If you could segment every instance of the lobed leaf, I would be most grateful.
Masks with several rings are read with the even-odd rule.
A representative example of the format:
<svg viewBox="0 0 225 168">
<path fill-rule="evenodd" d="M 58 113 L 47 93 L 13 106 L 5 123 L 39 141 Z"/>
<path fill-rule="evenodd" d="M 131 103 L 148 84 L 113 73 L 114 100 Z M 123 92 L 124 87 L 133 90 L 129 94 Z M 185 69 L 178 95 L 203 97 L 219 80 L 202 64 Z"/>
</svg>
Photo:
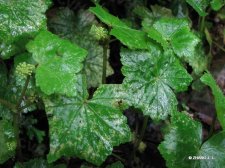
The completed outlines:
<svg viewBox="0 0 225 168">
<path fill-rule="evenodd" d="M 123 49 L 121 52 L 121 60 L 123 65 L 122 72 L 125 76 L 124 83 L 130 95 L 132 104 L 136 107 L 142 109 L 144 114 L 149 116 L 153 119 L 164 119 L 176 108 L 177 102 L 173 89 L 176 91 L 182 91 L 186 90 L 192 79 L 191 77 L 179 62 L 174 57 L 171 52 L 158 56 L 154 53 L 152 53 L 145 51 L 134 51 Z"/>
<path fill-rule="evenodd" d="M 87 79 L 88 87 L 97 87 L 101 84 L 102 80 L 102 74 L 99 72 L 102 72 L 103 66 L 102 59 L 103 61 L 103 49 L 99 42 L 94 39 L 90 34 L 89 32 L 92 24 L 97 24 L 97 22 L 93 14 L 88 11 L 79 11 L 76 17 L 75 16 L 74 12 L 67 8 L 60 8 L 55 16 L 55 17 L 49 19 L 48 22 L 50 29 L 53 33 L 58 34 L 60 37 L 68 39 L 75 43 L 84 48 L 88 51 L 88 54 L 84 62 L 84 69 Z M 107 68 L 106 72 L 107 76 L 111 75 L 113 74 L 113 70 L 108 61 L 107 62 Z M 108 52 L 108 58 L 109 56 L 109 50 Z"/>
<path fill-rule="evenodd" d="M 223 129 L 225 129 L 225 95 L 224 97 L 223 93 L 219 87 L 216 83 L 216 82 L 211 74 L 208 72 L 209 73 L 205 73 L 200 79 L 202 82 L 210 87 L 214 96 L 215 105 L 217 113 L 217 117 Z"/>
<path fill-rule="evenodd" d="M 148 35 L 148 36 L 157 42 L 161 44 L 165 51 L 169 49 L 170 48 L 172 48 L 175 54 L 179 56 L 180 58 L 184 58 L 190 65 L 192 65 L 193 69 L 198 68 L 193 65 L 192 61 L 195 57 L 196 51 L 196 47 L 200 41 L 200 40 L 195 34 L 191 32 L 187 21 L 186 19 L 165 18 L 162 18 L 154 23 L 152 27 L 147 29 Z"/>
<path fill-rule="evenodd" d="M 48 95 L 55 93 L 63 94 L 70 96 L 75 94 L 76 90 L 74 86 L 77 80 L 77 73 L 81 71 L 82 67 L 82 63 L 87 55 L 87 51 L 70 42 L 67 40 L 61 39 L 55 35 L 47 31 L 41 31 L 34 40 L 28 43 L 27 46 L 28 51 L 32 53 L 34 59 L 38 64 L 35 77 L 36 77 L 36 85 L 40 87 L 43 92 Z"/>
<path fill-rule="evenodd" d="M 52 162 L 63 156 L 76 156 L 82 159 L 84 159 L 98 166 L 102 164 L 106 157 L 111 154 L 113 147 L 131 140 L 131 133 L 126 120 L 125 116 L 123 116 L 120 106 L 122 101 L 120 96 L 124 94 L 120 88 L 120 85 L 101 85 L 95 93 L 92 99 L 88 100 L 88 95 L 84 78 L 80 78 L 77 84 L 78 94 L 74 98 L 58 97 L 59 98 L 54 97 L 50 100 L 46 99 L 45 102 L 46 111 L 54 117 L 49 118 L 50 126 L 50 151 L 48 155 L 48 161 Z"/>
</svg>

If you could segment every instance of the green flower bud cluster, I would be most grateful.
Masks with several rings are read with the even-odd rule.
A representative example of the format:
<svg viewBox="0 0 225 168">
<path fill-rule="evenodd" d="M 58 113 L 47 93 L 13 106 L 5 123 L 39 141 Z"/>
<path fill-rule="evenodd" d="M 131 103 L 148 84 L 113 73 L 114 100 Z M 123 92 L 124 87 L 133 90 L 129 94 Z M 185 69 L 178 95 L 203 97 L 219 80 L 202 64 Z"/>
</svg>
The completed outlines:
<svg viewBox="0 0 225 168">
<path fill-rule="evenodd" d="M 27 62 L 21 62 L 23 63 L 19 63 L 16 68 L 16 74 L 17 74 L 22 77 L 27 78 L 25 77 L 30 76 L 35 68 L 35 66 L 31 64 L 25 63 Z"/>
<path fill-rule="evenodd" d="M 7 142 L 6 144 L 9 151 L 14 151 L 16 148 L 16 142 L 12 141 L 14 142 Z"/>
<path fill-rule="evenodd" d="M 92 25 L 91 29 L 90 30 L 90 34 L 97 40 L 103 40 L 108 38 L 108 32 L 105 28 L 100 26 Z"/>
</svg>

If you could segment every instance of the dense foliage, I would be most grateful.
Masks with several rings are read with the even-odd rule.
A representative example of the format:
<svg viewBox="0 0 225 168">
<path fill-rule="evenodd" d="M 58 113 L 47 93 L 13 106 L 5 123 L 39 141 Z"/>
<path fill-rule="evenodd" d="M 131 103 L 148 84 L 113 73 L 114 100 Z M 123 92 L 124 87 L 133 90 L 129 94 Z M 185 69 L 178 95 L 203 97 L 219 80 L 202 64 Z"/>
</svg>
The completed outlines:
<svg viewBox="0 0 225 168">
<path fill-rule="evenodd" d="M 144 153 L 149 144 L 144 140 L 146 129 L 151 125 L 160 126 L 160 132 L 163 136 L 157 146 L 158 151 L 165 162 L 159 167 L 179 168 L 194 167 L 199 168 L 224 167 L 225 161 L 225 97 L 222 89 L 218 86 L 212 66 L 215 55 L 225 51 L 223 47 L 225 43 L 225 27 L 220 28 L 220 38 L 213 37 L 214 25 L 209 21 L 213 16 L 225 22 L 225 9 L 223 0 L 208 0 L 164 1 L 158 0 L 153 3 L 145 0 L 109 1 L 78 1 L 24 0 L 0 0 L 0 147 L 0 166 L 17 168 L 78 167 L 86 168 L 97 167 L 117 168 L 128 167 L 152 167 L 140 161 L 139 154 Z M 204 92 L 211 93 L 211 104 L 215 105 L 215 112 L 207 129 L 204 123 L 197 116 L 198 111 L 193 111 L 184 98 L 196 92 Z M 125 15 L 119 18 L 117 13 L 110 6 L 110 12 L 105 6 L 122 3 L 125 7 Z M 116 151 L 122 147 L 120 151 L 126 148 L 131 148 L 132 153 L 128 153 L 131 161 L 126 161 L 123 155 Z M 27 153 L 24 143 L 36 146 L 31 155 Z M 115 72 L 121 76 L 121 82 L 108 80 Z M 136 126 L 131 125 L 130 118 L 135 112 L 140 116 L 135 118 Z M 112 57 L 120 58 L 115 63 L 122 65 L 115 68 L 112 64 Z M 114 51 L 112 47 L 112 43 L 117 43 L 116 49 L 118 53 L 113 56 Z M 71 165 L 73 158 L 78 162 Z M 44 128 L 38 128 L 45 121 Z"/>
</svg>

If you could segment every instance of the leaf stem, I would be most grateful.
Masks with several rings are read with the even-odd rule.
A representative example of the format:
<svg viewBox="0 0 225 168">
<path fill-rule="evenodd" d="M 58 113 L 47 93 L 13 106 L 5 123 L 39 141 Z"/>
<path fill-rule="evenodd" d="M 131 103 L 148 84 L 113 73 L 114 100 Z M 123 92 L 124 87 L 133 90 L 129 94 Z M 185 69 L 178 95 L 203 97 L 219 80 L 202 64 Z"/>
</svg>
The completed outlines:
<svg viewBox="0 0 225 168">
<path fill-rule="evenodd" d="M 106 82 L 106 78 L 107 64 L 107 53 L 109 46 L 109 40 L 108 39 L 104 41 L 103 46 L 103 62 L 102 77 L 102 84 L 105 84 Z"/>
<path fill-rule="evenodd" d="M 145 116 L 143 122 L 141 132 L 139 137 L 137 141 L 136 142 L 134 148 L 135 146 L 135 152 L 136 150 L 140 144 L 144 137 L 144 136 L 148 122 L 149 117 L 147 116 Z"/>
<path fill-rule="evenodd" d="M 217 117 L 217 116 L 216 112 L 213 117 L 212 121 L 209 132 L 208 136 L 203 143 L 209 139 L 210 138 L 211 138 L 214 132 L 215 125 Z"/>
<path fill-rule="evenodd" d="M 200 25 L 199 30 L 202 34 L 204 32 L 205 24 L 205 16 L 201 17 L 200 18 Z"/>
<path fill-rule="evenodd" d="M 23 158 L 22 157 L 21 144 L 19 134 L 20 136 L 20 130 L 21 122 L 20 124 L 21 118 L 21 113 L 20 106 L 23 100 L 23 96 L 24 97 L 29 84 L 30 78 L 30 76 L 28 75 L 23 88 L 21 94 L 17 103 L 16 108 L 17 112 L 15 113 L 14 114 L 13 118 L 14 130 L 17 143 L 16 154 L 19 161 Z"/>
<path fill-rule="evenodd" d="M 213 43 L 214 44 L 220 49 L 224 52 L 225 52 L 225 48 L 224 48 L 216 42 L 214 40 Z"/>
<path fill-rule="evenodd" d="M 126 163 L 125 159 L 122 158 L 118 155 L 114 153 L 112 153 L 112 157 L 113 156 L 124 163 Z"/>
<path fill-rule="evenodd" d="M 19 99 L 17 104 L 16 108 L 19 109 L 19 107 L 21 104 L 23 100 L 23 96 L 24 97 L 29 84 L 30 79 L 30 75 L 28 75 L 26 80 L 22 91 Z"/>
</svg>

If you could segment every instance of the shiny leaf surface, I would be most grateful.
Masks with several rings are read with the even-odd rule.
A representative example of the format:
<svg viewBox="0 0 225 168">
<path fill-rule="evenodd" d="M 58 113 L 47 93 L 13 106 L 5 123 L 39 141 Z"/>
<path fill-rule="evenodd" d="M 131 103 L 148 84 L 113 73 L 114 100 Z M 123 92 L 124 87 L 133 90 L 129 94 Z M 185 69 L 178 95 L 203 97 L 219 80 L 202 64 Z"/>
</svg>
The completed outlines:
<svg viewBox="0 0 225 168">
<path fill-rule="evenodd" d="M 46 28 L 46 20 L 45 13 L 52 1 L 48 0 L 19 0 L 21 1 L 13 0 L 8 1 L 4 0 L 0 0 L 0 28 L 1 26 L 0 33 L 0 41 L 4 41 L 5 42 L 10 43 L 17 40 L 22 37 L 33 34 L 34 33 L 38 31 L 42 28 Z"/>
<path fill-rule="evenodd" d="M 67 40 L 64 40 L 51 33 L 46 31 L 42 31 L 36 36 L 35 40 L 28 43 L 27 47 L 28 51 L 32 53 L 34 59 L 38 64 L 36 72 L 36 85 L 40 87 L 42 91 L 48 95 L 56 93 L 64 94 L 70 96 L 75 94 L 76 89 L 74 86 L 77 80 L 76 74 L 82 69 L 82 64 L 87 54 L 86 50 L 83 49 L 72 43 Z"/>
<path fill-rule="evenodd" d="M 188 24 L 187 20 L 183 19 L 167 18 L 162 18 L 154 23 L 152 27 L 147 30 L 148 32 L 148 36 L 157 42 L 161 44 L 164 49 L 165 50 L 166 50 L 171 47 L 176 55 L 177 55 L 181 58 L 183 58 L 191 65 L 194 65 L 190 63 L 195 57 L 195 53 L 196 47 L 200 40 L 199 39 L 195 34 L 191 32 Z M 197 68 L 195 67 L 193 66 L 193 68 Z"/>
<path fill-rule="evenodd" d="M 108 155 L 110 155 L 113 149 L 113 146 L 118 146 L 119 144 L 127 142 L 131 140 L 131 133 L 127 123 L 126 119 L 123 115 L 120 107 L 123 102 L 120 98 L 124 96 L 124 93 L 121 89 L 120 85 L 101 85 L 95 93 L 92 99 L 88 100 L 88 95 L 84 78 L 80 78 L 78 82 L 78 93 L 76 97 L 71 98 L 61 97 L 45 100 L 46 112 L 54 117 L 49 118 L 50 126 L 50 151 L 48 155 L 48 161 L 52 162 L 63 156 L 76 156 L 82 159 L 84 159 L 96 165 L 101 165 Z"/>
<path fill-rule="evenodd" d="M 158 56 L 154 53 L 147 52 L 143 51 L 132 51 L 123 49 L 121 53 L 121 59 L 123 66 L 122 71 L 125 76 L 124 84 L 128 90 L 128 92 L 132 98 L 132 104 L 136 107 L 141 109 L 145 115 L 149 115 L 153 119 L 164 119 L 176 108 L 177 102 L 176 97 L 173 90 L 180 91 L 186 90 L 192 79 L 185 69 L 182 67 L 178 61 L 174 59 L 173 55 L 170 53 Z"/>
<path fill-rule="evenodd" d="M 101 84 L 102 80 L 102 73 L 103 62 L 102 64 L 103 56 L 103 49 L 101 45 L 91 36 L 89 32 L 92 24 L 96 24 L 97 22 L 93 14 L 88 11 L 82 11 L 82 10 L 78 12 L 77 16 L 75 16 L 74 12 L 71 10 L 67 8 L 61 8 L 55 16 L 56 17 L 51 18 L 49 21 L 50 30 L 54 33 L 59 35 L 60 37 L 68 39 L 75 43 L 84 48 L 88 51 L 88 54 L 84 62 L 84 70 L 87 77 L 88 88 L 89 87 L 97 87 Z M 108 61 L 107 62 L 107 69 L 106 71 L 108 76 L 113 74 L 113 70 L 110 65 Z M 108 57 L 109 55 L 109 50 L 108 52 Z"/>
<path fill-rule="evenodd" d="M 165 134 L 164 140 L 159 146 L 159 150 L 162 155 L 166 161 L 167 167 L 172 168 L 191 168 L 189 167 L 198 168 L 208 168 L 213 167 L 218 168 L 223 166 L 225 162 L 224 158 L 225 154 L 224 150 L 225 144 L 225 132 L 221 132 L 213 136 L 208 140 L 202 144 L 202 127 L 200 123 L 194 120 L 189 116 L 187 114 L 178 112 L 174 112 L 171 119 L 171 124 L 169 129 L 169 133 Z"/>
</svg>

